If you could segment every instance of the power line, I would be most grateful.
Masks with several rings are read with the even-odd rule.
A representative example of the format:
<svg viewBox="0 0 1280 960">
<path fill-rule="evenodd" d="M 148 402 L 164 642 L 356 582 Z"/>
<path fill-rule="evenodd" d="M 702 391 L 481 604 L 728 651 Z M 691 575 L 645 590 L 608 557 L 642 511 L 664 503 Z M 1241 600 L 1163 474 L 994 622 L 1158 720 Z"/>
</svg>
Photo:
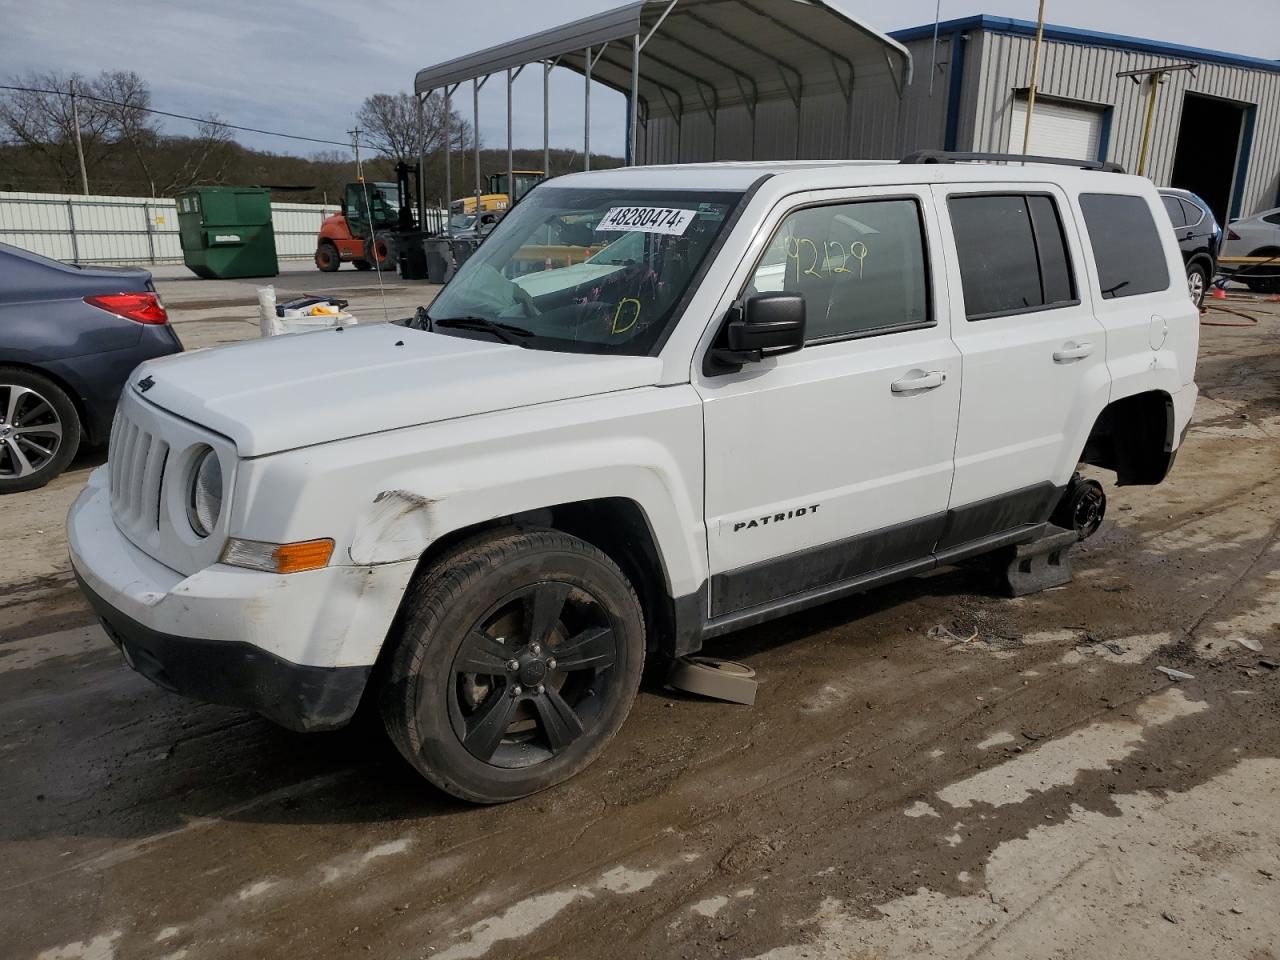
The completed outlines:
<svg viewBox="0 0 1280 960">
<path fill-rule="evenodd" d="M 212 120 L 129 104 L 101 97 L 77 93 L 76 98 L 187 121 L 257 134 L 350 148 L 353 142 L 310 137 L 249 127 L 216 120 Z M 6 90 L 67 97 L 72 96 L 68 91 L 64 91 L 0 84 L 0 90 Z"/>
</svg>

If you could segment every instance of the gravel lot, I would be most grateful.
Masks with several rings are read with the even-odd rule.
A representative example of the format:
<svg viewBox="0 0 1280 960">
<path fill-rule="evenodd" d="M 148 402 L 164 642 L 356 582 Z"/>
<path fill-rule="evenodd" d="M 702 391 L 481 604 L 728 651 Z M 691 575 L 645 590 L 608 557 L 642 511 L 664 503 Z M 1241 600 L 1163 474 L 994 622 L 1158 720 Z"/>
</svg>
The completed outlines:
<svg viewBox="0 0 1280 960">
<path fill-rule="evenodd" d="M 0 954 L 6 958 L 487 958 L 518 957 L 1027 958 L 1273 958 L 1280 937 L 1280 673 L 1259 664 L 1280 654 L 1280 305 L 1240 299 L 1217 303 L 1260 319 L 1211 311 L 1202 330 L 1197 416 L 1170 480 L 1158 488 L 1112 489 L 1103 531 L 1076 551 L 1073 584 L 1013 602 L 994 595 L 977 569 L 948 569 L 716 642 L 711 652 L 749 661 L 763 680 L 754 708 L 710 703 L 649 686 L 603 759 L 568 785 L 501 808 L 467 808 L 420 783 L 369 722 L 335 734 L 294 735 L 244 712 L 198 704 L 161 691 L 128 670 L 89 614 L 68 569 L 62 518 L 102 452 L 89 452 L 47 489 L 3 499 L 0 524 L 6 555 L 0 574 Z M 254 283 L 173 279 L 159 281 L 184 342 L 195 348 L 253 336 Z M 344 291 L 358 317 L 381 320 L 376 276 L 348 271 L 322 276 L 309 267 L 279 277 L 280 291 Z M 387 278 L 390 316 L 405 316 L 434 289 Z M 1177 666 L 1195 679 L 1173 684 L 1155 666 Z"/>
</svg>

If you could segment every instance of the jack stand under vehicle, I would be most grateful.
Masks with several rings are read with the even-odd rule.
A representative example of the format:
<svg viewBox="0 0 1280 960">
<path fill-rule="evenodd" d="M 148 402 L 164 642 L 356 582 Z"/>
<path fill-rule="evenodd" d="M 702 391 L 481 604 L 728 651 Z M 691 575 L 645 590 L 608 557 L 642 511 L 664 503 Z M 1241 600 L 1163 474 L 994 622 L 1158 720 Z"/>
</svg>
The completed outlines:
<svg viewBox="0 0 1280 960">
<path fill-rule="evenodd" d="M 999 560 L 1007 561 L 1002 573 L 1003 588 L 1010 597 L 1020 597 L 1072 582 L 1072 575 L 1069 552 L 1081 539 L 1077 532 L 1050 525 L 1044 536 L 1033 542 L 1018 545 L 998 553 L 996 569 L 1000 571 Z"/>
</svg>

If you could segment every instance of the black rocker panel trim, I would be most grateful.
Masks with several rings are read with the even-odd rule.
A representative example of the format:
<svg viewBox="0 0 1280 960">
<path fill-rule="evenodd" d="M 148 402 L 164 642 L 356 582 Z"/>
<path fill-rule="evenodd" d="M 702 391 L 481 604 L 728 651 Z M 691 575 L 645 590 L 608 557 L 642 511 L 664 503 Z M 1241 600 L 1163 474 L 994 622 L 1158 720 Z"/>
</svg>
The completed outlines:
<svg viewBox="0 0 1280 960">
<path fill-rule="evenodd" d="M 953 562 L 1013 543 L 1034 539 L 1061 498 L 1062 488 L 1046 482 L 1006 493 L 947 511 L 713 575 L 710 584 L 710 622 L 764 605 L 785 607 L 790 597 L 803 601 L 810 594 L 850 586 L 852 592 L 868 588 L 867 579 L 880 582 L 895 570 L 907 576 L 943 563 Z M 769 616 L 789 612 L 784 608 Z"/>
<path fill-rule="evenodd" d="M 944 528 L 948 515 L 939 513 L 929 517 L 910 521 L 714 575 L 711 580 L 711 616 L 718 617 L 762 603 L 798 594 L 856 578 L 871 572 L 928 557 Z"/>
<path fill-rule="evenodd" d="M 1045 482 L 974 502 L 948 511 L 946 525 L 934 549 L 940 552 L 1028 524 L 1041 524 L 1046 522 L 1061 497 L 1063 489 L 1049 482 Z"/>
</svg>

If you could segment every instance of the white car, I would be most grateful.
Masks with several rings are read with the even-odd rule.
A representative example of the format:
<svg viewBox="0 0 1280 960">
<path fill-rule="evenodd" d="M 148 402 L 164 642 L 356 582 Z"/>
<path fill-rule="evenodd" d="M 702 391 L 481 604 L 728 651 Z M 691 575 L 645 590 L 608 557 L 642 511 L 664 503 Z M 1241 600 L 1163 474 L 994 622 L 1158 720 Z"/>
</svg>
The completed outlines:
<svg viewBox="0 0 1280 960">
<path fill-rule="evenodd" d="M 1080 462 L 1115 471 L 1121 484 L 1159 484 L 1171 466 L 1196 400 L 1197 313 L 1186 296 L 1181 258 L 1159 197 L 1148 179 L 1057 164 L 837 163 L 718 164 L 624 169 L 561 177 L 540 186 L 511 211 L 418 321 L 281 337 L 149 362 L 136 371 L 119 407 L 107 466 L 96 470 L 68 516 L 72 565 L 89 599 L 131 666 L 160 685 L 199 699 L 251 708 L 295 730 L 342 726 L 365 696 L 377 698 L 393 741 L 411 764 L 443 790 L 479 803 L 517 799 L 574 775 L 599 754 L 629 713 L 646 659 L 688 655 L 709 638 L 887 582 L 1043 536 L 1051 516 L 1088 534 L 1100 506 L 1075 473 Z M 552 223 L 570 222 L 597 244 L 632 235 L 634 250 L 603 274 L 525 274 Z"/>
<path fill-rule="evenodd" d="M 1280 207 L 1260 212 L 1250 217 L 1232 221 L 1228 226 L 1222 254 L 1229 257 L 1277 257 L 1275 264 L 1262 264 L 1242 272 L 1240 279 L 1257 292 L 1280 292 Z M 1249 272 L 1256 273 L 1256 277 L 1250 277 Z"/>
</svg>

